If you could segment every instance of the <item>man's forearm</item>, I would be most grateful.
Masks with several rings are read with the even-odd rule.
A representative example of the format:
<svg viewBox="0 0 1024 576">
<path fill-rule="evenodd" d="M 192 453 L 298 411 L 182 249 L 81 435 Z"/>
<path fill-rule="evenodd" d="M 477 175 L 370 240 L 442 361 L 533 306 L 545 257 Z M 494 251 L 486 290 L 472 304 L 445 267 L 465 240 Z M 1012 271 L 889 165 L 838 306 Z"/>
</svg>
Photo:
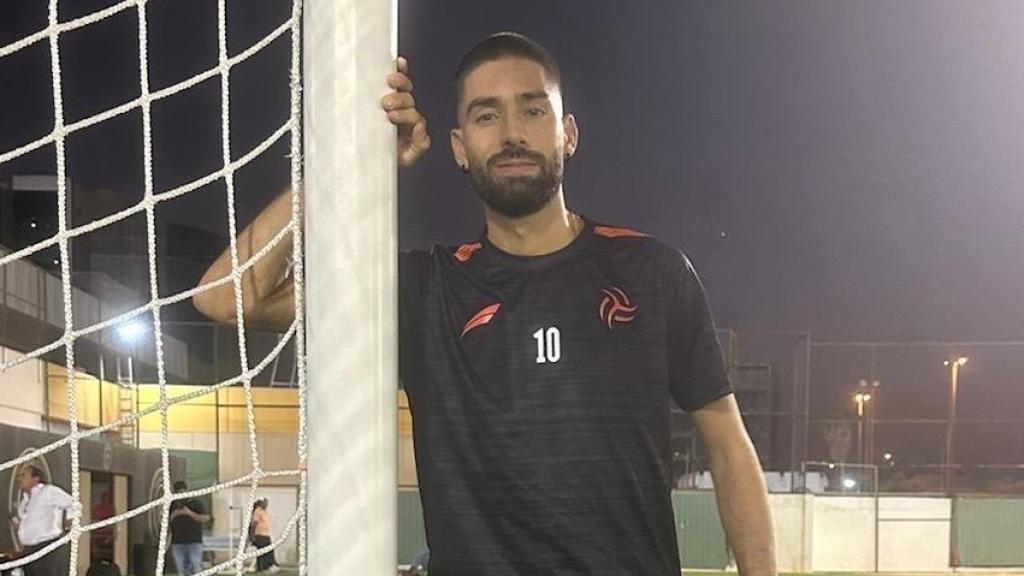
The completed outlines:
<svg viewBox="0 0 1024 576">
<path fill-rule="evenodd" d="M 292 214 L 292 194 L 288 191 L 275 199 L 239 237 L 238 245 L 240 265 L 265 246 L 284 228 L 289 224 Z M 263 300 L 279 289 L 285 281 L 289 263 L 293 252 L 293 234 L 287 234 L 264 257 L 257 261 L 243 277 L 243 290 L 252 290 L 257 299 Z M 226 255 L 230 264 L 230 247 Z"/>
<path fill-rule="evenodd" d="M 776 572 L 773 527 L 763 476 L 755 453 L 748 440 L 747 446 L 733 450 L 728 454 L 712 458 L 711 470 L 714 481 L 719 512 L 741 576 L 774 576 Z"/>
<path fill-rule="evenodd" d="M 242 276 L 242 287 L 243 309 L 247 312 L 260 306 L 281 292 L 289 289 L 290 280 L 285 278 L 293 246 L 292 234 L 286 234 L 266 255 L 254 263 Z M 283 229 L 289 224 L 292 213 L 292 199 L 290 193 L 284 193 L 267 206 L 248 227 L 237 236 L 238 265 L 242 265 L 265 246 Z M 233 283 L 226 283 L 196 296 L 195 305 L 205 314 L 218 320 L 228 322 L 233 321 L 235 316 L 235 303 Z M 230 246 L 220 256 L 210 267 L 200 281 L 204 284 L 216 280 L 230 274 L 232 269 Z"/>
</svg>

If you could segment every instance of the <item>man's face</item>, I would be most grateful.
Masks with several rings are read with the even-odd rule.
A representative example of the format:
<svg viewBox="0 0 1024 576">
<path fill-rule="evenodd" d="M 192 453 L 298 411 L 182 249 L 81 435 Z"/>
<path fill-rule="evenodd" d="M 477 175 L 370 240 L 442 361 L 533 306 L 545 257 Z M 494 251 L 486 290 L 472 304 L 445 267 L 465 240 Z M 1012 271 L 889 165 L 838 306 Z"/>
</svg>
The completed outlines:
<svg viewBox="0 0 1024 576">
<path fill-rule="evenodd" d="M 558 86 L 548 80 L 542 65 L 527 59 L 510 57 L 484 63 L 465 77 L 458 106 L 459 128 L 452 130 L 451 143 L 457 163 L 468 168 L 476 191 L 486 205 L 497 212 L 510 217 L 521 217 L 535 213 L 546 205 L 561 187 L 565 154 L 575 151 L 577 136 L 575 121 L 571 115 L 563 117 L 561 97 Z"/>
<path fill-rule="evenodd" d="M 39 479 L 32 475 L 31 470 L 25 468 L 20 471 L 19 477 L 21 489 L 26 492 L 30 491 L 39 483 Z"/>
</svg>

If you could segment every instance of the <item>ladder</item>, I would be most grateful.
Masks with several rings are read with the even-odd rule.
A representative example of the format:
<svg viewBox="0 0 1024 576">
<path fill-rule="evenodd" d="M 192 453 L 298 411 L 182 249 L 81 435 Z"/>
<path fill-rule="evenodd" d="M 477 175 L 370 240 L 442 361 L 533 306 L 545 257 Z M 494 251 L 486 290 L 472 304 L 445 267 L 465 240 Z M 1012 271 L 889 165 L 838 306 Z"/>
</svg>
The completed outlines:
<svg viewBox="0 0 1024 576">
<path fill-rule="evenodd" d="M 117 356 L 117 380 L 119 415 L 123 417 L 136 411 L 136 404 L 135 400 L 136 392 L 132 358 Z M 122 444 L 136 445 L 137 418 L 122 422 L 118 429 Z"/>
</svg>

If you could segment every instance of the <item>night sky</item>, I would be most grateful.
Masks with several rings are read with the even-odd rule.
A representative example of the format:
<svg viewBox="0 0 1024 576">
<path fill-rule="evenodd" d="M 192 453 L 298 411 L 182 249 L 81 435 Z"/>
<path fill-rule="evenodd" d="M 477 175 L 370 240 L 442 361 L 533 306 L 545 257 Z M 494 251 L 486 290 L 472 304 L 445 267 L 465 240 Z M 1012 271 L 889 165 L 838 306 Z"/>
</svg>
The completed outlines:
<svg viewBox="0 0 1024 576">
<path fill-rule="evenodd" d="M 446 132 L 454 122 L 453 72 L 462 54 L 478 40 L 501 29 L 523 32 L 547 46 L 562 66 L 567 109 L 577 115 L 582 144 L 567 169 L 565 192 L 570 208 L 600 221 L 643 229 L 686 251 L 702 275 L 720 326 L 744 330 L 810 330 L 818 340 L 1019 340 L 1024 332 L 1024 37 L 1024 3 L 1012 1 L 905 0 L 901 2 L 737 1 L 676 2 L 409 0 L 400 3 L 400 51 L 411 60 L 418 104 L 429 119 L 435 146 L 419 165 L 400 174 L 401 243 L 405 248 L 466 241 L 479 235 L 483 221 L 476 196 L 452 161 Z M 71 121 L 103 110 L 138 95 L 138 49 L 134 10 L 62 39 L 67 115 Z M 155 179 L 160 191 L 218 169 L 220 162 L 219 83 L 214 79 L 154 107 Z M 216 2 L 175 0 L 150 4 L 150 83 L 158 89 L 216 64 Z M 74 136 L 69 143 L 69 174 L 79 187 L 112 188 L 127 204 L 141 197 L 141 123 L 138 111 Z M 286 120 L 288 37 L 232 73 L 232 143 L 238 157 Z M 48 47 L 42 43 L 0 62 L 0 153 L 45 134 L 52 123 Z M 286 142 L 238 175 L 240 219 L 244 225 L 287 181 Z M 237 53 L 279 24 L 291 8 L 286 1 L 229 1 L 229 51 Z M 160 209 L 157 216 L 225 233 L 223 185 L 212 186 Z M 0 46 L 41 28 L 45 21 L 45 3 L 17 2 L 2 8 Z M 1024 406 L 1021 366 L 1006 359 L 980 402 Z M 0 174 L 53 172 L 52 146 L 0 168 Z M 62 2 L 62 21 L 114 3 L 79 0 Z M 933 398 L 940 412 L 945 396 Z"/>
</svg>

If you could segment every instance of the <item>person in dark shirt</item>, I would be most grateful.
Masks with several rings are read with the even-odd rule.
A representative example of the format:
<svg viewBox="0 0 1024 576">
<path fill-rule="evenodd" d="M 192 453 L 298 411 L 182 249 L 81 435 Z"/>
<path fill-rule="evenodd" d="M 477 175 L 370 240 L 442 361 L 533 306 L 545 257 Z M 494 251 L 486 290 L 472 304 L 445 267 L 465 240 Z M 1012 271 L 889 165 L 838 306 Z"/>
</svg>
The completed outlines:
<svg viewBox="0 0 1024 576">
<path fill-rule="evenodd" d="M 708 447 L 722 521 L 741 572 L 747 576 L 775 574 L 772 526 L 762 474 L 730 388 L 705 293 L 691 263 L 681 252 L 635 229 L 597 222 L 567 209 L 562 181 L 566 163 L 580 146 L 576 117 L 563 111 L 561 74 L 553 58 L 536 42 L 512 32 L 488 37 L 469 51 L 455 73 L 458 126 L 449 132 L 453 157 L 482 201 L 485 226 L 480 238 L 458 245 L 400 254 L 400 373 L 413 413 L 416 458 L 433 576 L 576 574 L 678 576 L 680 568 L 670 496 L 672 486 L 669 411 L 672 400 L 689 412 Z M 283 242 L 245 276 L 243 294 L 246 325 L 284 330 L 294 318 L 293 287 L 286 272 L 290 242 Z M 407 64 L 401 57 L 381 105 L 399 130 L 399 164 L 409 166 L 431 147 L 425 120 L 415 108 Z M 283 194 L 239 236 L 239 259 L 245 261 L 289 221 L 292 202 Z M 233 323 L 235 307 L 231 285 L 197 295 L 194 304 L 211 318 Z M 225 252 L 203 277 L 203 284 L 230 274 L 230 252 Z"/>
<path fill-rule="evenodd" d="M 202 571 L 203 535 L 203 524 L 211 519 L 206 513 L 202 502 L 194 498 L 172 501 L 169 514 L 171 538 L 171 550 L 176 566 L 178 574 L 182 576 L 188 576 Z M 182 481 L 176 481 L 173 487 L 174 491 L 180 493 L 188 490 L 187 482 Z"/>
</svg>

